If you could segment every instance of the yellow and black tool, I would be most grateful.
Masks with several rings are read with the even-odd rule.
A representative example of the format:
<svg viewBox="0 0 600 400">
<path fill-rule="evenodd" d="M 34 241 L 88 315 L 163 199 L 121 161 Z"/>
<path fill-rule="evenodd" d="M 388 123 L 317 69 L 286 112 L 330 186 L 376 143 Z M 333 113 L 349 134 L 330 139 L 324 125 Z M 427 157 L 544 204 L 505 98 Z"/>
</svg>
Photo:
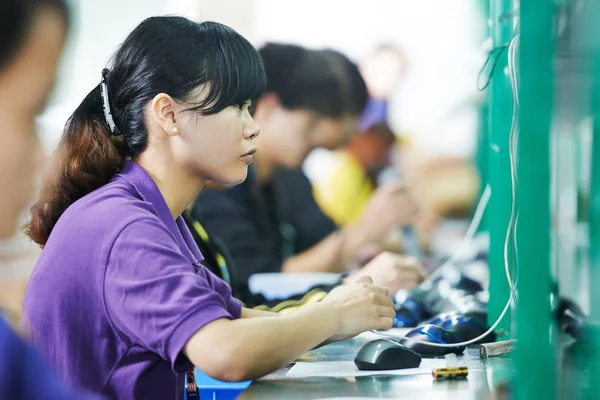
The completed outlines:
<svg viewBox="0 0 600 400">
<path fill-rule="evenodd" d="M 468 375 L 468 367 L 454 367 L 452 368 L 434 368 L 432 371 L 432 375 L 435 380 L 449 380 L 466 379 Z"/>
</svg>

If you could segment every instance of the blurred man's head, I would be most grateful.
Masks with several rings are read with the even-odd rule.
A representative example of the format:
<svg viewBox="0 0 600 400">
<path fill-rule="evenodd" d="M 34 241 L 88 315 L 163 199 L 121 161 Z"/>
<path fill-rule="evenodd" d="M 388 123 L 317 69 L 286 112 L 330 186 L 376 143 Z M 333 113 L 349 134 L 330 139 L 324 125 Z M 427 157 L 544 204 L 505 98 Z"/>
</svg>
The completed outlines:
<svg viewBox="0 0 600 400">
<path fill-rule="evenodd" d="M 312 149 L 319 147 L 334 148 L 344 143 L 347 138 L 354 130 L 356 120 L 366 101 L 366 87 L 356 66 L 338 52 L 308 50 L 295 45 L 267 44 L 259 50 L 264 62 L 268 85 L 266 94 L 257 102 L 254 116 L 261 128 L 263 134 L 257 139 L 260 155 L 266 157 L 274 164 L 290 168 L 298 168 Z M 360 96 L 361 86 L 364 99 L 353 101 L 349 100 Z"/>
<path fill-rule="evenodd" d="M 315 135 L 318 142 L 317 146 L 331 150 L 335 149 L 346 143 L 349 137 L 356 132 L 357 122 L 368 100 L 368 93 L 366 84 L 359 70 L 358 66 L 347 57 L 341 53 L 331 49 L 327 49 L 318 53 L 325 58 L 332 69 L 337 80 L 342 102 L 342 114 L 340 118 L 325 120 L 318 126 Z"/>
<path fill-rule="evenodd" d="M 357 160 L 362 167 L 371 175 L 375 176 L 389 165 L 389 157 L 390 151 L 396 142 L 396 137 L 394 133 L 387 124 L 376 124 L 364 131 L 356 134 L 351 137 L 347 145 L 347 149 Z"/>
</svg>

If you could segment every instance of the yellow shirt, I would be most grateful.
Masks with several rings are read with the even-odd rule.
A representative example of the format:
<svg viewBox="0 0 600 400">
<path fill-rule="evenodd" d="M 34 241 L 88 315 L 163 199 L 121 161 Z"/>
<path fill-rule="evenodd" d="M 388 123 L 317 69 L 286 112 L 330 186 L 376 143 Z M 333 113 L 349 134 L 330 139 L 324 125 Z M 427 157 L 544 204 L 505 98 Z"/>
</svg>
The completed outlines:
<svg viewBox="0 0 600 400">
<path fill-rule="evenodd" d="M 340 226 L 356 220 L 361 214 L 366 204 L 372 195 L 375 189 L 372 183 L 368 178 L 365 171 L 362 167 L 352 155 L 346 151 L 339 150 L 334 153 L 335 160 L 331 169 L 323 176 L 318 177 L 314 183 L 314 196 L 321 209 Z"/>
</svg>

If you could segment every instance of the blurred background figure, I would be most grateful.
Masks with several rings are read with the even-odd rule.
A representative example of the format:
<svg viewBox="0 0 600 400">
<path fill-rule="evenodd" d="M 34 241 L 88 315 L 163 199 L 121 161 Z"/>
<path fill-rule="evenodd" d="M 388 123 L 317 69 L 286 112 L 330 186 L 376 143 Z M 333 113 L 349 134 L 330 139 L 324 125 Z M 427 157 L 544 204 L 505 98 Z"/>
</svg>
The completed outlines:
<svg viewBox="0 0 600 400">
<path fill-rule="evenodd" d="M 366 100 L 364 84 L 361 80 L 356 66 L 332 53 L 309 50 L 296 45 L 270 43 L 260 48 L 267 76 L 267 91 L 255 104 L 254 118 L 261 127 L 262 135 L 256 138 L 258 150 L 245 182 L 228 189 L 204 189 L 198 197 L 192 211 L 193 217 L 226 246 L 232 258 L 231 266 L 242 284 L 247 284 L 251 276 L 260 273 L 344 272 L 363 246 L 379 242 L 391 226 L 405 222 L 414 211 L 414 206 L 404 191 L 390 188 L 380 192 L 367 207 L 360 219 L 339 229 L 321 211 L 315 203 L 310 185 L 300 168 L 307 154 L 316 147 L 335 148 L 346 141 Z M 414 283 L 421 277 L 412 260 L 389 258 L 387 262 L 379 262 L 370 268 L 374 281 L 395 291 L 403 287 L 400 277 L 405 272 L 412 272 L 417 279 L 407 280 Z M 359 91 L 348 77 L 351 67 L 363 88 Z M 362 106 L 355 99 L 357 92 L 361 92 Z"/>
<path fill-rule="evenodd" d="M 320 207 L 339 225 L 343 225 L 356 221 L 361 215 L 364 208 L 375 191 L 379 173 L 389 166 L 389 154 L 396 141 L 396 136 L 386 123 L 380 123 L 371 126 L 362 132 L 352 135 L 345 147 L 332 154 L 332 164 L 326 173 L 319 174 L 315 188 L 315 197 Z"/>
<path fill-rule="evenodd" d="M 29 204 L 34 194 L 36 176 L 40 169 L 44 157 L 39 144 L 35 127 L 35 117 L 43 111 L 55 82 L 58 60 L 64 44 L 69 24 L 67 8 L 62 0 L 4 0 L 0 5 L 0 118 L 3 122 L 0 131 L 0 187 L 0 238 L 8 238 L 17 230 L 20 212 Z M 41 396 L 51 400 L 85 399 L 82 395 L 74 395 L 59 381 L 41 356 L 28 344 L 22 341 L 3 316 L 4 311 L 0 306 L 0 399 L 24 400 Z"/>
<path fill-rule="evenodd" d="M 365 206 L 377 187 L 377 175 L 390 164 L 390 154 L 396 141 L 396 136 L 388 124 L 389 96 L 399 83 L 404 67 L 404 59 L 399 49 L 392 45 L 380 45 L 370 57 L 358 67 L 366 90 L 367 101 L 356 111 L 361 116 L 352 127 L 346 143 L 341 143 L 338 149 L 334 147 L 322 147 L 314 150 L 304 164 L 304 169 L 315 187 L 315 197 L 320 207 L 339 225 L 355 221 L 362 213 Z M 330 51 L 332 57 L 346 58 L 341 53 Z M 341 79 L 352 83 L 351 75 L 347 74 Z"/>
<path fill-rule="evenodd" d="M 22 1 L 10 0 L 2 4 L 2 12 L 0 17 L 0 109 L 2 146 L 0 146 L 0 194 L 0 238 L 9 238 L 18 230 L 22 213 L 27 209 L 35 193 L 35 183 L 38 177 L 45 157 L 37 136 L 35 119 L 44 109 L 55 82 L 58 58 L 66 37 L 67 21 L 67 13 L 64 3 L 59 0 L 32 0 Z M 6 297 L 15 293 L 9 286 L 3 284 L 0 290 Z M 14 317 L 16 307 L 4 309 Z M 15 304 L 7 301 L 11 305 Z"/>
<path fill-rule="evenodd" d="M 360 73 L 366 84 L 368 99 L 357 124 L 352 127 L 352 133 L 347 142 L 339 148 L 323 148 L 315 149 L 304 163 L 304 170 L 309 176 L 314 186 L 314 193 L 318 204 L 339 226 L 357 221 L 379 185 L 397 181 L 405 184 L 401 154 L 406 147 L 401 135 L 395 133 L 389 125 L 389 105 L 390 97 L 398 88 L 406 67 L 404 56 L 399 48 L 391 44 L 378 45 L 375 50 L 360 66 Z M 421 210 L 421 217 L 412 221 L 420 228 L 421 242 L 427 249 L 432 228 L 428 210 Z M 398 229 L 390 230 L 386 241 L 379 249 L 386 248 L 396 251 L 403 251 L 405 238 Z M 385 180 L 380 180 L 380 174 L 388 168 Z"/>
<path fill-rule="evenodd" d="M 378 130 L 394 134 L 393 130 L 389 126 L 389 105 L 390 97 L 399 84 L 405 69 L 405 60 L 398 47 L 391 45 L 380 45 L 359 67 L 360 74 L 366 85 L 368 99 L 364 105 L 359 111 L 360 117 L 356 124 L 352 127 L 352 134 L 366 131 L 374 125 L 378 125 Z M 317 192 L 328 192 L 333 180 L 340 178 L 338 170 L 344 166 L 331 150 L 335 149 L 320 148 L 314 150 L 304 163 L 304 170 L 316 187 Z M 322 193 L 318 196 L 321 205 L 331 210 L 332 204 L 335 200 Z M 387 151 L 391 151 L 393 142 L 385 146 Z M 345 149 L 340 149 L 339 153 L 346 153 Z M 357 212 L 362 208 L 359 204 L 356 208 Z M 386 156 L 386 162 L 391 161 Z M 353 179 L 347 176 L 346 180 Z M 373 134 L 368 136 L 373 139 Z M 358 142 L 364 142 L 361 138 Z"/>
<path fill-rule="evenodd" d="M 406 66 L 405 58 L 401 51 L 398 47 L 391 44 L 382 44 L 377 47 L 373 54 L 362 63 L 360 67 L 361 72 L 366 82 L 370 97 L 366 107 L 359 123 L 358 129 L 362 131 L 376 124 L 387 123 L 390 97 L 400 84 L 401 79 L 405 72 Z"/>
</svg>

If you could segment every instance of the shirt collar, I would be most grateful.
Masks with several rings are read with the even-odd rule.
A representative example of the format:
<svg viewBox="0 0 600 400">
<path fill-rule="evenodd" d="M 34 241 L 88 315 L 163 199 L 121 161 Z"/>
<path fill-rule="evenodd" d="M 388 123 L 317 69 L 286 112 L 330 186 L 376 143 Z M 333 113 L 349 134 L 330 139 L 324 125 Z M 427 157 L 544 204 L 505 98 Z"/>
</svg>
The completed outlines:
<svg viewBox="0 0 600 400">
<path fill-rule="evenodd" d="M 141 199 L 152 204 L 156 211 L 159 218 L 167 227 L 175 237 L 182 253 L 193 263 L 198 263 L 204 259 L 180 214 L 175 221 L 164 199 L 155 182 L 143 167 L 133 161 L 127 160 L 121 172 L 116 176 L 125 180 L 131 184 Z"/>
</svg>

